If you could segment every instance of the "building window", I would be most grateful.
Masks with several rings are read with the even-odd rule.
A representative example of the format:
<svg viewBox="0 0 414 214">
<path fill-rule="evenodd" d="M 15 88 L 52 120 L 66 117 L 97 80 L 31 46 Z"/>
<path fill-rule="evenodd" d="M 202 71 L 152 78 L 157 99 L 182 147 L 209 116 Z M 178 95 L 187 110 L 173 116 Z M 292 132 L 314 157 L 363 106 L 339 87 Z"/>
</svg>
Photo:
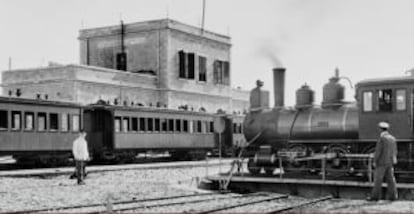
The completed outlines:
<svg viewBox="0 0 414 214">
<path fill-rule="evenodd" d="M 363 110 L 364 112 L 368 112 L 372 111 L 372 92 L 363 92 Z"/>
<path fill-rule="evenodd" d="M 396 106 L 397 110 L 405 110 L 406 108 L 406 93 L 405 89 L 398 89 L 400 90 L 396 90 Z"/>
<path fill-rule="evenodd" d="M 80 130 L 80 116 L 78 115 L 72 115 L 72 131 L 77 132 Z"/>
<path fill-rule="evenodd" d="M 200 55 L 198 59 L 199 63 L 199 81 L 203 81 L 206 82 L 207 80 L 206 76 L 207 71 L 206 62 L 206 57 L 201 56 Z"/>
<path fill-rule="evenodd" d="M 21 128 L 21 112 L 19 111 L 12 111 L 12 130 L 20 130 Z"/>
<path fill-rule="evenodd" d="M 230 65 L 228 61 L 215 60 L 213 67 L 214 67 L 213 75 L 213 79 L 215 84 L 219 84 L 230 85 Z"/>
<path fill-rule="evenodd" d="M 178 52 L 179 62 L 179 78 L 192 79 L 196 78 L 195 77 L 195 54 L 193 53 L 186 53 L 182 50 Z"/>
<path fill-rule="evenodd" d="M 8 111 L 4 110 L 0 110 L 0 129 L 8 129 Z"/>
<path fill-rule="evenodd" d="M 54 113 L 50 113 L 49 116 L 49 122 L 50 130 L 53 131 L 58 131 L 58 114 Z"/>
<path fill-rule="evenodd" d="M 381 111 L 392 111 L 392 89 L 384 89 L 378 91 L 378 110 Z"/>
<path fill-rule="evenodd" d="M 25 125 L 24 130 L 28 131 L 32 131 L 34 128 L 34 113 L 32 112 L 25 112 Z"/>
<path fill-rule="evenodd" d="M 66 132 L 69 131 L 70 123 L 69 125 L 70 118 L 69 120 L 69 115 L 64 113 L 62 114 L 61 115 L 61 130 L 62 132 Z"/>
<path fill-rule="evenodd" d="M 46 113 L 38 113 L 37 118 L 37 127 L 38 131 L 45 131 L 46 129 Z"/>
</svg>

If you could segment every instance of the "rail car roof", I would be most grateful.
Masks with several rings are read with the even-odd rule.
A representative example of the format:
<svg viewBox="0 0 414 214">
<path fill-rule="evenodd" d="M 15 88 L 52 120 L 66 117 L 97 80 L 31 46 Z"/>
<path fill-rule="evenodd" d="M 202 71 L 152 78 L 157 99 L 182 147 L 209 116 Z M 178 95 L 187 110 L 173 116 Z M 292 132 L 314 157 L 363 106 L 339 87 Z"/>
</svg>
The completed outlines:
<svg viewBox="0 0 414 214">
<path fill-rule="evenodd" d="M 363 85 L 377 85 L 386 83 L 389 84 L 408 83 L 414 83 L 414 76 L 402 76 L 398 77 L 382 78 L 367 79 L 361 81 L 356 84 L 357 87 Z"/>
<path fill-rule="evenodd" d="M 87 107 L 93 108 L 95 107 L 109 109 L 114 110 L 133 111 L 154 112 L 165 113 L 186 114 L 190 114 L 204 116 L 218 115 L 222 115 L 231 116 L 228 114 L 221 114 L 204 112 L 192 111 L 174 109 L 170 109 L 153 107 L 133 106 L 135 107 L 129 106 L 121 106 L 102 104 L 92 104 Z"/>
<path fill-rule="evenodd" d="M 66 102 L 56 101 L 37 99 L 20 98 L 16 97 L 10 97 L 0 96 L 0 103 L 14 103 L 18 104 L 35 105 L 53 106 L 68 107 L 73 107 L 77 108 L 82 106 L 81 105 L 76 103 Z"/>
</svg>

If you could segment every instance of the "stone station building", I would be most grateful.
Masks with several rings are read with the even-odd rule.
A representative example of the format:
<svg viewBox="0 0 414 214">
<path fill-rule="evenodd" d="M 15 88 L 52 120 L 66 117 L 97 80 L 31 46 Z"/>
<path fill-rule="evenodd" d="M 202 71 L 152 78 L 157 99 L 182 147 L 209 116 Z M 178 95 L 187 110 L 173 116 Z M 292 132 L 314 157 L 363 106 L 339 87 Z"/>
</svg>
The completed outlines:
<svg viewBox="0 0 414 214">
<path fill-rule="evenodd" d="M 51 64 L 50 66 L 30 69 L 18 69 L 3 72 L 2 80 L 3 92 L 5 96 L 19 96 L 27 98 L 74 102 L 84 104 L 94 103 L 100 99 L 114 105 L 129 105 L 163 107 L 173 109 L 184 109 L 196 111 L 216 112 L 220 109 L 229 113 L 241 113 L 247 110 L 249 105 L 249 91 L 231 88 L 231 42 L 230 37 L 207 31 L 169 19 L 140 22 L 106 27 L 79 30 L 80 52 L 80 64 L 62 65 Z"/>
</svg>

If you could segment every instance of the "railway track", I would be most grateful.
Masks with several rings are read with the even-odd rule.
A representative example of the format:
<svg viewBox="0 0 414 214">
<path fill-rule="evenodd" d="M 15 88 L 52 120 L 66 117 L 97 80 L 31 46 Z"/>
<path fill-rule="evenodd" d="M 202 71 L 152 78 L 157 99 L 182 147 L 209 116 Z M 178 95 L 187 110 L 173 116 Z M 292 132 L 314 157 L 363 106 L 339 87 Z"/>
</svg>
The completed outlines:
<svg viewBox="0 0 414 214">
<path fill-rule="evenodd" d="M 107 201 L 106 203 L 79 205 L 63 207 L 57 207 L 32 210 L 23 210 L 11 212 L 6 212 L 12 214 L 35 213 L 44 213 L 48 212 L 55 213 L 87 213 L 91 214 L 96 213 L 111 212 L 123 213 L 168 213 L 166 212 L 203 214 L 216 213 L 236 213 L 234 209 L 238 209 L 242 212 L 255 212 L 250 206 L 263 207 L 265 205 L 280 205 L 276 208 L 268 208 L 265 213 L 269 214 L 278 213 L 331 199 L 331 196 L 310 200 L 299 203 L 289 204 L 289 196 L 285 195 L 269 193 L 255 193 L 240 195 L 227 192 L 215 192 L 213 193 L 202 193 L 143 199 L 137 200 L 115 201 Z M 244 206 L 248 208 L 243 210 Z"/>
<path fill-rule="evenodd" d="M 200 167 L 207 166 L 227 165 L 231 163 L 232 159 L 223 159 L 221 162 L 217 159 L 213 159 L 206 162 L 205 160 L 201 161 L 188 161 L 166 162 L 149 163 L 141 164 L 112 165 L 107 165 L 87 166 L 87 172 L 89 173 L 104 172 L 108 171 L 131 170 L 161 169 L 166 168 L 177 168 Z M 61 168 L 52 168 L 30 169 L 4 170 L 0 170 L 0 177 L 17 177 L 40 176 L 46 176 L 67 175 L 71 174 L 75 171 L 73 167 L 63 167 Z"/>
</svg>

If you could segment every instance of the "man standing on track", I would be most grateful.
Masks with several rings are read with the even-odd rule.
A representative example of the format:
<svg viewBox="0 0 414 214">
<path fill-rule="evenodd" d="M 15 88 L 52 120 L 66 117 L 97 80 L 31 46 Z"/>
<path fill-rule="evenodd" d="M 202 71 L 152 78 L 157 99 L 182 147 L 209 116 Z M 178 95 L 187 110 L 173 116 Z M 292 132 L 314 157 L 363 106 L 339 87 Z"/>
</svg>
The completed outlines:
<svg viewBox="0 0 414 214">
<path fill-rule="evenodd" d="M 73 155 L 75 160 L 77 181 L 78 185 L 84 185 L 85 169 L 86 163 L 89 159 L 89 155 L 87 141 L 85 140 L 86 134 L 85 130 L 80 130 L 78 138 L 73 142 Z"/>
<path fill-rule="evenodd" d="M 397 199 L 397 195 L 396 182 L 394 175 L 394 169 L 393 165 L 397 164 L 397 148 L 396 139 L 388 132 L 389 124 L 385 122 L 380 122 L 378 125 L 381 131 L 380 137 L 377 143 L 374 156 L 373 165 L 375 167 L 374 178 L 374 186 L 371 195 L 371 197 L 366 200 L 371 201 L 378 201 L 381 197 L 382 188 L 382 184 L 384 177 L 387 183 L 387 195 L 386 199 L 392 201 Z"/>
</svg>

